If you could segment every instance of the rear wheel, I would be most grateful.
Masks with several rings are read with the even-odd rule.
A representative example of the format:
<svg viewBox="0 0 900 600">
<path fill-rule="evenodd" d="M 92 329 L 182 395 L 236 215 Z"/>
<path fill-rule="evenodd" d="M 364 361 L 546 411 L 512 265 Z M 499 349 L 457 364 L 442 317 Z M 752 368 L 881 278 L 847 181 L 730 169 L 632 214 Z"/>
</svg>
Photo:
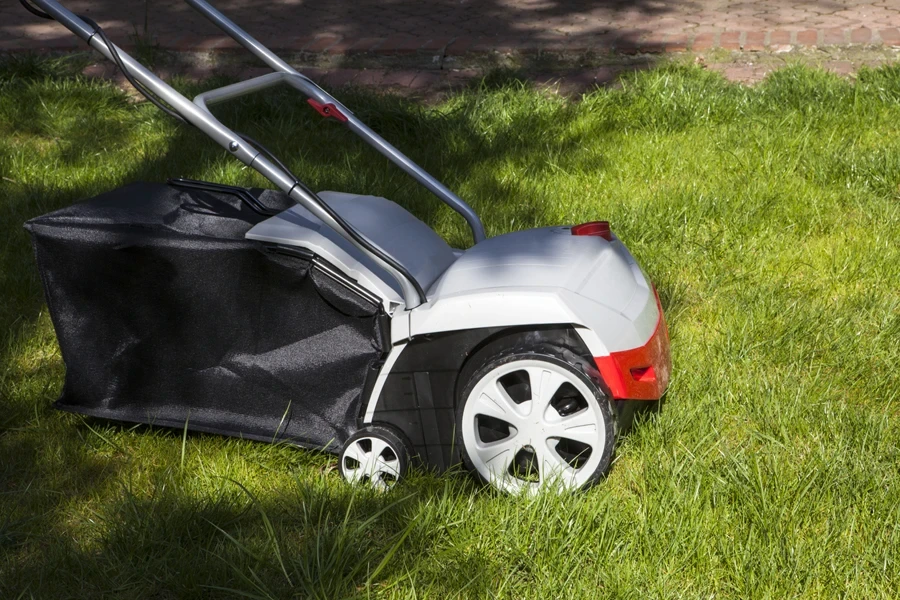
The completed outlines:
<svg viewBox="0 0 900 600">
<path fill-rule="evenodd" d="M 500 490 L 512 493 L 526 492 L 533 493 L 543 489 L 571 490 L 588 487 L 608 471 L 615 443 L 615 421 L 610 403 L 598 385 L 599 375 L 592 364 L 568 350 L 551 345 L 532 349 L 516 348 L 491 357 L 470 377 L 462 392 L 457 412 L 457 427 L 465 463 L 485 481 Z"/>
<path fill-rule="evenodd" d="M 387 491 L 404 477 L 409 466 L 411 451 L 410 445 L 403 436 L 390 427 L 379 425 L 370 425 L 353 434 L 344 445 L 339 456 L 341 476 L 352 484 L 366 485 L 378 490 Z"/>
</svg>

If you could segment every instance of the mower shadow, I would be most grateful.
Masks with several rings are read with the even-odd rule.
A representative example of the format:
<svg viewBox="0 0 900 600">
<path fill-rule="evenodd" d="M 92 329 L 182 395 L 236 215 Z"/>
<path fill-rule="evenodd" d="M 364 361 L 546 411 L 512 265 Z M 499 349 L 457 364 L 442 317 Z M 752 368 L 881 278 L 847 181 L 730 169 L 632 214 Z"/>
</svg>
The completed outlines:
<svg viewBox="0 0 900 600">
<path fill-rule="evenodd" d="M 418 570 L 416 557 L 427 557 L 434 539 L 434 524 L 412 518 L 440 492 L 437 482 L 401 487 L 389 495 L 346 486 L 333 471 L 312 483 L 299 480 L 260 500 L 237 481 L 223 478 L 211 488 L 197 491 L 197 472 L 179 473 L 176 467 L 132 464 L 121 472 L 109 491 L 62 498 L 42 515 L 0 517 L 0 593 L 4 597 L 51 597 L 96 598 L 116 589 L 118 597 L 167 597 L 216 598 L 225 596 L 330 598 L 349 597 L 388 581 L 403 581 Z M 449 575 L 438 584 L 448 590 L 460 589 L 473 577 L 485 582 L 495 580 L 489 564 L 472 564 L 457 577 Z M 89 513 L 90 527 L 70 521 L 80 502 L 95 506 Z M 39 478 L 29 482 L 36 487 L 49 483 Z M 91 530 L 90 542 L 82 536 Z"/>
</svg>

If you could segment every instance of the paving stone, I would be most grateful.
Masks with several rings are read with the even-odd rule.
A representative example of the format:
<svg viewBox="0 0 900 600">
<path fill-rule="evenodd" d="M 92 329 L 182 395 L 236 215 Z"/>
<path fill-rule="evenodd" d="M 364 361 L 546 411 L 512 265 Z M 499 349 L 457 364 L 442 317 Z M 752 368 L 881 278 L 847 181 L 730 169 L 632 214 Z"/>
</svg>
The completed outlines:
<svg viewBox="0 0 900 600">
<path fill-rule="evenodd" d="M 718 34 L 710 33 L 701 33 L 695 37 L 692 46 L 692 50 L 700 52 L 708 50 L 718 46 Z"/>
<path fill-rule="evenodd" d="M 807 29 L 802 31 L 797 32 L 796 38 L 799 45 L 806 46 L 815 46 L 818 42 L 818 30 Z"/>
<path fill-rule="evenodd" d="M 746 33 L 746 37 L 742 49 L 746 51 L 761 51 L 765 49 L 765 40 L 766 36 L 764 31 L 751 31 Z"/>
<path fill-rule="evenodd" d="M 684 52 L 688 50 L 691 44 L 690 37 L 684 33 L 671 33 L 666 36 L 664 44 L 665 44 L 665 52 Z"/>
<path fill-rule="evenodd" d="M 824 45 L 841 45 L 846 43 L 845 36 L 845 29 L 828 29 L 824 31 L 823 40 Z"/>
<path fill-rule="evenodd" d="M 410 88 L 418 75 L 418 71 L 390 71 L 392 72 L 387 72 L 381 82 L 381 85 L 387 87 Z"/>
<path fill-rule="evenodd" d="M 466 36 L 457 37 L 445 50 L 445 54 L 449 56 L 461 56 L 467 54 L 475 43 L 474 39 Z"/>
<path fill-rule="evenodd" d="M 884 44 L 896 47 L 900 46 L 900 30 L 897 28 L 891 28 L 889 29 L 883 29 L 879 31 L 879 35 Z"/>
<path fill-rule="evenodd" d="M 862 27 L 851 30 L 850 35 L 850 42 L 854 44 L 870 44 L 872 41 L 872 30 L 866 27 Z"/>
<path fill-rule="evenodd" d="M 665 42 L 668 34 L 658 33 L 652 33 L 642 37 L 638 42 L 638 47 L 639 51 L 647 53 L 661 53 L 666 50 L 666 46 Z"/>
<path fill-rule="evenodd" d="M 376 87 L 381 85 L 385 75 L 385 72 L 381 70 L 361 70 L 354 79 L 354 83 L 358 85 Z"/>
<path fill-rule="evenodd" d="M 311 44 L 315 40 L 315 36 L 302 36 L 294 35 L 289 32 L 282 32 L 266 38 L 266 45 L 274 50 L 294 52 L 299 52 Z"/>
<path fill-rule="evenodd" d="M 784 30 L 776 30 L 771 32 L 769 44 L 773 47 L 778 46 L 788 45 L 788 46 L 792 44 L 791 36 L 792 32 Z"/>
<path fill-rule="evenodd" d="M 355 44 L 356 40 L 352 39 L 342 39 L 325 50 L 328 54 L 337 55 L 348 55 L 350 50 Z"/>
<path fill-rule="evenodd" d="M 403 35 L 396 35 L 387 38 L 384 43 L 379 46 L 377 50 L 378 54 L 408 54 L 416 51 L 430 40 L 418 37 Z"/>
<path fill-rule="evenodd" d="M 453 38 L 447 37 L 436 37 L 429 40 L 418 49 L 421 51 L 443 51 L 453 40 Z"/>
<path fill-rule="evenodd" d="M 727 50 L 740 50 L 741 46 L 740 38 L 742 33 L 738 31 L 728 31 L 721 34 L 720 39 L 720 47 Z"/>
<path fill-rule="evenodd" d="M 327 35 L 325 36 L 320 36 L 316 37 L 309 43 L 304 46 L 302 51 L 313 53 L 325 51 L 330 47 L 341 41 L 341 37 Z"/>
<path fill-rule="evenodd" d="M 355 54 L 371 52 L 375 51 L 385 40 L 385 38 L 374 38 L 368 37 L 366 38 L 361 38 L 355 41 L 348 51 L 349 54 Z"/>
<path fill-rule="evenodd" d="M 425 92 L 443 87 L 441 83 L 446 83 L 442 78 L 440 73 L 432 72 L 420 72 L 410 85 L 408 89 L 415 91 L 423 91 Z"/>
</svg>

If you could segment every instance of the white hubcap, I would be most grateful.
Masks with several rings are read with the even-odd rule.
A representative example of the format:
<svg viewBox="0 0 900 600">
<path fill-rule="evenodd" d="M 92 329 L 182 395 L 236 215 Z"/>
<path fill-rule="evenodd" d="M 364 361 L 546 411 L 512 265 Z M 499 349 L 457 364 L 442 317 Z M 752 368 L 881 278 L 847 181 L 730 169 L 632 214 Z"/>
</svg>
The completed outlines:
<svg viewBox="0 0 900 600">
<path fill-rule="evenodd" d="M 389 488 L 400 478 L 400 462 L 396 453 L 386 441 L 374 436 L 360 438 L 350 443 L 341 455 L 341 469 L 344 476 L 350 483 L 369 483 L 373 488 L 385 490 Z"/>
<path fill-rule="evenodd" d="M 476 470 L 497 488 L 514 493 L 524 490 L 531 492 L 552 486 L 562 489 L 573 489 L 583 486 L 596 470 L 602 458 L 606 437 L 604 417 L 592 392 L 584 382 L 564 367 L 542 360 L 520 360 L 503 365 L 489 372 L 477 383 L 467 399 L 463 412 L 463 439 L 467 453 Z"/>
</svg>

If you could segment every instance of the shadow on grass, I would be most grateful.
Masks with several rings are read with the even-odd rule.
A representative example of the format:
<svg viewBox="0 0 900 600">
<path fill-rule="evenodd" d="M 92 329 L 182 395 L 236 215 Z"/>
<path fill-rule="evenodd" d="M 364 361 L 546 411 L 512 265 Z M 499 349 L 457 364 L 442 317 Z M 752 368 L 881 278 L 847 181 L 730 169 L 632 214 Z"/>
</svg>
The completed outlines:
<svg viewBox="0 0 900 600">
<path fill-rule="evenodd" d="M 139 476 L 123 475 L 117 501 L 100 502 L 83 517 L 91 522 L 87 528 L 38 516 L 0 525 L 0 589 L 6 597 L 62 597 L 94 598 L 112 592 L 121 597 L 175 597 L 338 598 L 353 597 L 379 587 L 404 583 L 416 570 L 417 557 L 427 556 L 434 537 L 434 524 L 413 518 L 428 501 L 427 493 L 404 485 L 389 496 L 341 485 L 338 491 L 326 485 L 297 482 L 278 496 L 259 500 L 234 480 L 222 479 L 207 492 L 198 492 L 189 481 L 196 473 L 182 476 L 170 468 L 154 470 L 150 483 L 130 483 Z M 472 565 L 463 576 L 479 578 L 488 565 Z M 445 582 L 458 589 L 466 584 L 451 576 Z M 90 535 L 76 535 L 78 531 L 91 531 Z M 72 497 L 69 502 L 91 501 Z"/>
</svg>

